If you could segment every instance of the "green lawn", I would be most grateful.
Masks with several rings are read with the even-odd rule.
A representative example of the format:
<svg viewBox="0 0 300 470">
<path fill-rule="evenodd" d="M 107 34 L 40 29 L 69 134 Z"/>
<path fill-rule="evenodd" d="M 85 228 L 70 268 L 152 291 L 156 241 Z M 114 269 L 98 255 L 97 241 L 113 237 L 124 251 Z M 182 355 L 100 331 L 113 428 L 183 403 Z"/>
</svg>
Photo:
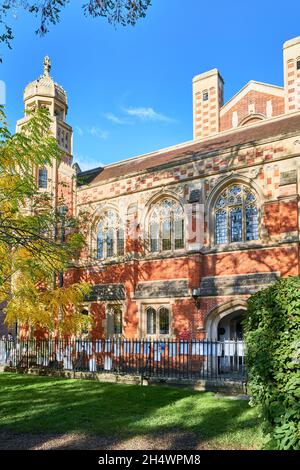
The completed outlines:
<svg viewBox="0 0 300 470">
<path fill-rule="evenodd" d="M 56 433 L 75 432 L 91 433 L 106 436 L 128 437 L 173 430 L 188 431 L 196 433 L 207 448 L 248 449 L 260 448 L 262 436 L 258 419 L 254 410 L 250 408 L 247 401 L 224 398 L 216 398 L 213 393 L 192 391 L 185 389 L 166 387 L 152 387 L 102 383 L 85 380 L 76 380 L 1 373 L 0 378 L 0 431 L 7 431 L 37 433 L 48 432 Z"/>
</svg>

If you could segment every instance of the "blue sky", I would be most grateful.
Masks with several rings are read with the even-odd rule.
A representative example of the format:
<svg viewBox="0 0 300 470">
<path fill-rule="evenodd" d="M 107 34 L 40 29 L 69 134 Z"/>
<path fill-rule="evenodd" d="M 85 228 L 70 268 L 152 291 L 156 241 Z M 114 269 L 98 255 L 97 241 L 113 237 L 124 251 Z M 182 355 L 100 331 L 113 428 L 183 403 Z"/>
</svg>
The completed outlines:
<svg viewBox="0 0 300 470">
<path fill-rule="evenodd" d="M 251 79 L 279 85 L 283 84 L 282 59 L 282 45 L 285 40 L 300 35 L 299 19 L 300 7 L 298 1 L 290 0 L 284 8 L 275 5 L 274 1 L 254 0 L 250 2 L 216 0 L 209 2 L 197 0 L 155 0 L 146 17 L 134 27 L 114 28 L 103 19 L 84 18 L 79 5 L 84 1 L 71 0 L 71 5 L 63 12 L 60 24 L 54 27 L 45 38 L 39 38 L 33 33 L 38 24 L 36 19 L 24 13 L 11 20 L 15 34 L 12 51 L 2 48 L 3 63 L 0 67 L 0 78 L 6 82 L 8 120 L 12 128 L 23 113 L 22 93 L 26 84 L 41 74 L 43 57 L 48 54 L 52 62 L 51 76 L 67 90 L 69 102 L 68 122 L 74 127 L 74 157 L 84 169 L 109 163 L 192 139 L 192 90 L 191 85 L 193 76 L 215 67 L 219 69 L 225 81 L 225 101 L 232 96 Z"/>
</svg>

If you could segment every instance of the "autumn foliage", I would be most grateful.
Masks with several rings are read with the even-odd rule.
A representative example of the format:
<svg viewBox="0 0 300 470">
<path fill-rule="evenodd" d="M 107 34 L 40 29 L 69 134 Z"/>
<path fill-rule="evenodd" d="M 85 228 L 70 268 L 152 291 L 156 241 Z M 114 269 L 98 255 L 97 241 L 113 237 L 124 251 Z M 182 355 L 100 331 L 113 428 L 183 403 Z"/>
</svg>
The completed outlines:
<svg viewBox="0 0 300 470">
<path fill-rule="evenodd" d="M 28 331 L 44 328 L 50 333 L 61 334 L 74 334 L 86 327 L 86 316 L 81 315 L 83 300 L 89 289 L 88 285 L 84 283 L 63 287 L 58 287 L 57 279 L 59 274 L 75 262 L 79 252 L 85 240 L 79 230 L 80 221 L 67 214 L 64 221 L 66 233 L 65 240 L 62 244 L 58 235 L 62 222 L 49 194 L 40 192 L 36 184 L 34 168 L 49 165 L 62 157 L 56 140 L 49 131 L 51 119 L 46 109 L 39 109 L 31 113 L 19 133 L 11 134 L 8 129 L 3 108 L 0 108 L 0 302 L 5 302 L 6 322 L 12 326 L 16 321 L 20 325 L 26 325 Z"/>
</svg>

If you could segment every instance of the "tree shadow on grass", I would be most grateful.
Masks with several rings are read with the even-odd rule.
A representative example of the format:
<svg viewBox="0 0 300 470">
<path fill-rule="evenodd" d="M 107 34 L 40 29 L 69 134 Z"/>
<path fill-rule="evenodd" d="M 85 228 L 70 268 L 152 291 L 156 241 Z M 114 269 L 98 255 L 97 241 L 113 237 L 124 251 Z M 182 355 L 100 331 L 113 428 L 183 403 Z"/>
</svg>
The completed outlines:
<svg viewBox="0 0 300 470">
<path fill-rule="evenodd" d="M 215 398 L 213 393 L 196 392 L 191 390 L 163 387 L 143 387 L 131 385 L 102 383 L 83 380 L 76 380 L 42 377 L 35 377 L 24 375 L 0 374 L 0 431 L 39 434 L 38 441 L 41 445 L 46 439 L 55 440 L 56 435 L 69 434 L 65 442 L 58 441 L 59 448 L 87 448 L 93 448 L 98 441 L 100 448 L 123 446 L 127 441 L 129 448 L 136 439 L 146 439 L 145 444 L 155 445 L 170 449 L 197 448 L 199 442 L 214 446 L 223 445 L 232 448 L 250 448 L 256 445 L 258 420 L 255 414 L 246 401 Z M 94 441 L 91 436 L 99 440 Z"/>
</svg>

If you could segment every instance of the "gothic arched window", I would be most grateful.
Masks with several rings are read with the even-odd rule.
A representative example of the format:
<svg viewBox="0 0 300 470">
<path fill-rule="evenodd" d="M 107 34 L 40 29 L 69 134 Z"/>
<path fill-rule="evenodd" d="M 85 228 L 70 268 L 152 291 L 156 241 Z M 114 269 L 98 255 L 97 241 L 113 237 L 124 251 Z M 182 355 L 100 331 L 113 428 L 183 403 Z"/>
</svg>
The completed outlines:
<svg viewBox="0 0 300 470">
<path fill-rule="evenodd" d="M 182 206 L 177 201 L 170 199 L 165 199 L 154 205 L 150 213 L 149 222 L 149 233 L 150 251 L 153 252 L 176 250 L 184 248 L 184 212 Z"/>
<path fill-rule="evenodd" d="M 116 212 L 112 210 L 108 210 L 97 226 L 96 255 L 97 259 L 103 259 L 110 258 L 116 256 L 120 256 L 124 255 L 124 231 L 120 224 L 120 220 Z"/>
<path fill-rule="evenodd" d="M 241 184 L 233 184 L 225 189 L 218 198 L 215 207 L 215 244 L 222 244 L 240 242 L 245 242 L 259 239 L 259 216 L 256 197 L 253 191 L 246 186 Z"/>
</svg>

